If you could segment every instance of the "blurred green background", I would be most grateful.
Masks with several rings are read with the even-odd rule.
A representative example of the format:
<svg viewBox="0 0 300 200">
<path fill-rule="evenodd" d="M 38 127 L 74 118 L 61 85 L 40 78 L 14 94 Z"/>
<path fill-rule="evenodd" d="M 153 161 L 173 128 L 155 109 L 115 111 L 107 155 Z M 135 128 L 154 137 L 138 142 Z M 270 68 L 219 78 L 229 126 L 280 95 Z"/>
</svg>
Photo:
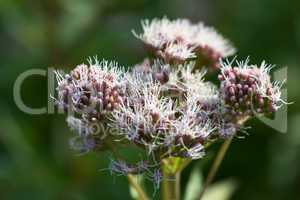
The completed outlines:
<svg viewBox="0 0 300 200">
<path fill-rule="evenodd" d="M 33 68 L 45 69 L 49 67 L 56 67 L 68 70 L 85 61 L 90 56 L 98 55 L 107 59 L 114 59 L 124 66 L 129 66 L 141 61 L 146 54 L 141 44 L 131 33 L 132 29 L 140 30 L 140 20 L 144 18 L 161 17 L 165 15 L 173 19 L 181 17 L 188 18 L 194 22 L 201 20 L 213 26 L 232 41 L 238 49 L 239 59 L 250 55 L 252 63 L 260 62 L 264 59 L 278 67 L 288 66 L 287 88 L 289 101 L 297 102 L 289 106 L 288 117 L 288 130 L 286 134 L 279 133 L 255 118 L 247 124 L 252 127 L 246 139 L 236 139 L 230 149 L 215 180 L 219 181 L 231 178 L 237 181 L 237 187 L 231 199 L 300 199 L 300 107 L 298 103 L 300 99 L 299 81 L 300 71 L 300 1 L 268 0 L 160 0 L 89 0 L 0 0 L 0 91 L 0 200 L 29 199 L 33 200 L 56 199 L 84 200 L 89 199 L 130 199 L 126 177 L 113 177 L 107 172 L 100 172 L 99 169 L 106 168 L 109 160 L 107 153 L 79 155 L 69 149 L 68 140 L 72 135 L 65 122 L 63 115 L 54 114 L 48 115 L 29 115 L 19 110 L 13 100 L 13 84 L 20 73 Z M 22 86 L 22 96 L 25 103 L 33 107 L 46 106 L 48 100 L 47 93 L 47 81 L 45 77 L 34 76 L 27 79 Z M 205 175 L 218 148 L 218 144 L 208 152 L 207 161 L 200 163 Z M 184 171 L 182 185 L 186 184 L 192 165 Z"/>
</svg>

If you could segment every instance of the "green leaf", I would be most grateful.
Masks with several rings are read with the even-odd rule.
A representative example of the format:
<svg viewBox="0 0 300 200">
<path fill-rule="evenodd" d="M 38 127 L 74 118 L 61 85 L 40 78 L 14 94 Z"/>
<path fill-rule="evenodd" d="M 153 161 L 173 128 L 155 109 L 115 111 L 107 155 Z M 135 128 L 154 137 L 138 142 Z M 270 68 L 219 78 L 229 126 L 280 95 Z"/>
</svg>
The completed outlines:
<svg viewBox="0 0 300 200">
<path fill-rule="evenodd" d="M 202 200 L 216 200 L 214 199 L 221 200 L 228 200 L 232 196 L 234 192 L 237 188 L 237 183 L 235 180 L 231 179 L 226 179 L 228 180 L 218 182 L 210 186 L 204 194 Z"/>
<path fill-rule="evenodd" d="M 203 182 L 203 177 L 198 165 L 192 170 L 190 177 L 185 191 L 184 200 L 193 200 L 197 199 L 198 196 L 201 190 Z"/>
</svg>

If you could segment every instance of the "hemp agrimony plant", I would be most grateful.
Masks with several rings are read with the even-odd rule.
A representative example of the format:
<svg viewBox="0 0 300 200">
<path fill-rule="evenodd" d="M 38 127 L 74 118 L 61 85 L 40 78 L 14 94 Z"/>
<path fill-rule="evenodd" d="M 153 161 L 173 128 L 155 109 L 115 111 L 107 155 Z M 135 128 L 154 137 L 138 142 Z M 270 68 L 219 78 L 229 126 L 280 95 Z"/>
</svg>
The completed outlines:
<svg viewBox="0 0 300 200">
<path fill-rule="evenodd" d="M 140 175 L 152 180 L 156 189 L 162 186 L 162 199 L 180 199 L 180 173 L 192 160 L 205 159 L 205 153 L 208 146 L 220 141 L 225 141 L 208 175 L 199 198 L 201 198 L 205 190 L 213 178 L 232 139 L 240 132 L 244 131 L 244 122 L 255 115 L 270 115 L 277 111 L 283 103 L 280 90 L 282 84 L 278 82 L 272 82 L 269 73 L 272 67 L 264 62 L 259 65 L 250 64 L 249 60 L 241 61 L 224 59 L 236 52 L 232 44 L 211 27 L 207 27 L 202 23 L 194 24 L 185 19 L 171 20 L 166 18 L 142 21 L 142 33 L 133 32 L 135 37 L 143 43 L 150 55 L 141 63 L 134 65 L 130 70 L 126 70 L 115 62 L 111 62 L 104 60 L 100 61 L 96 58 L 88 60 L 88 64 L 80 64 L 68 73 L 56 70 L 56 75 L 58 86 L 55 100 L 58 107 L 64 110 L 68 115 L 66 120 L 69 126 L 77 135 L 70 140 L 71 147 L 83 153 L 87 152 L 110 151 L 113 157 L 109 166 L 110 172 L 127 176 L 130 184 L 138 194 L 138 199 L 148 199 L 146 192 L 134 177 Z M 118 154 L 119 147 L 133 145 L 145 151 L 145 157 L 136 163 L 129 163 Z M 217 85 L 204 79 L 207 72 L 217 76 L 219 81 Z"/>
</svg>

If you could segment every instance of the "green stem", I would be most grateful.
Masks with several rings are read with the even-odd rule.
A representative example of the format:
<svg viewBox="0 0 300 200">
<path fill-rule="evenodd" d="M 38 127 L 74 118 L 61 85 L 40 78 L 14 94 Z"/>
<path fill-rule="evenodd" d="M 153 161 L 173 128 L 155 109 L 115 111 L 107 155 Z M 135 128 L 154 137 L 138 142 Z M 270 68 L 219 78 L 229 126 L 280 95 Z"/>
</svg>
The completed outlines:
<svg viewBox="0 0 300 200">
<path fill-rule="evenodd" d="M 161 189 L 162 195 L 162 199 L 165 200 L 180 200 L 180 185 L 181 175 L 181 171 L 175 172 L 177 173 L 172 173 L 168 170 L 166 165 L 162 165 L 163 180 L 162 181 L 162 191 Z"/>
<path fill-rule="evenodd" d="M 198 199 L 201 200 L 206 190 L 213 180 L 217 172 L 230 145 L 232 140 L 232 138 L 227 140 L 222 144 L 222 145 L 215 159 L 206 179 L 203 187 L 201 191 Z"/>
<path fill-rule="evenodd" d="M 162 166 L 162 170 L 161 168 L 163 176 L 162 183 L 162 190 L 161 188 L 162 195 L 162 199 L 165 200 L 169 200 L 170 198 L 170 191 L 171 193 L 170 185 L 169 183 L 167 170 L 165 166 L 163 164 Z"/>
<path fill-rule="evenodd" d="M 176 173 L 175 176 L 175 194 L 176 200 L 180 200 L 181 191 L 180 188 L 181 177 L 181 173 L 180 171 Z"/>
</svg>

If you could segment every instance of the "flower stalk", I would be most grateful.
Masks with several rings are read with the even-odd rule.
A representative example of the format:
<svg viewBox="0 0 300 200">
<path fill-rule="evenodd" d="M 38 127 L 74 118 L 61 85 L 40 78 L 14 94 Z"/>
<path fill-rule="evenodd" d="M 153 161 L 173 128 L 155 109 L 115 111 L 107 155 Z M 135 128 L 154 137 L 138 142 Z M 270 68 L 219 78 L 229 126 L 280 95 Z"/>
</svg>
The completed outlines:
<svg viewBox="0 0 300 200">
<path fill-rule="evenodd" d="M 184 169 L 191 161 L 191 159 L 185 159 L 173 157 L 170 158 L 164 159 L 163 158 L 161 167 L 163 175 L 162 186 L 162 198 L 165 200 L 173 199 L 176 200 L 180 200 L 181 194 L 181 174 Z"/>
<path fill-rule="evenodd" d="M 165 200 L 171 200 L 169 199 L 176 200 L 180 200 L 180 185 L 181 171 L 174 173 L 170 173 L 166 167 L 163 167 L 163 177 L 164 177 L 162 181 L 162 199 Z"/>
</svg>

